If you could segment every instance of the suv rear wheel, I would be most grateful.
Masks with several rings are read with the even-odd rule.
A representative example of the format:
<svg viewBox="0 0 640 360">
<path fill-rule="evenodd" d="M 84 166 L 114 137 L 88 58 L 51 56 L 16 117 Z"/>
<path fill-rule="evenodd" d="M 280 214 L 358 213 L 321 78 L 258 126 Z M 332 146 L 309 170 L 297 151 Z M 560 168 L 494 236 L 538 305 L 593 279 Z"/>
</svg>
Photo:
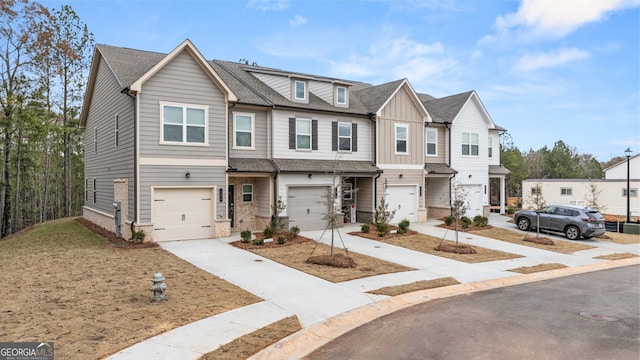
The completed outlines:
<svg viewBox="0 0 640 360">
<path fill-rule="evenodd" d="M 524 231 L 528 231 L 530 228 L 530 221 L 526 217 L 522 217 L 517 220 L 517 226 L 520 230 Z"/>
<path fill-rule="evenodd" d="M 565 236 L 570 240 L 575 240 L 579 238 L 580 238 L 580 231 L 577 227 L 573 225 L 570 225 L 566 227 L 565 232 Z"/>
</svg>

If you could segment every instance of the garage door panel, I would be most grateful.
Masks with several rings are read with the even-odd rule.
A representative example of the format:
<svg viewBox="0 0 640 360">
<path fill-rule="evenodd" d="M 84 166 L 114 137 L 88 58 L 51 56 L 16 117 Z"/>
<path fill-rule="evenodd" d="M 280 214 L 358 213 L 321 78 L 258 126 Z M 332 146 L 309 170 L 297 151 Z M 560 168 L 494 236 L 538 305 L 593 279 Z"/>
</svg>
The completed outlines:
<svg viewBox="0 0 640 360">
<path fill-rule="evenodd" d="M 417 220 L 417 198 L 415 188 L 415 186 L 388 186 L 385 193 L 386 201 L 389 205 L 387 210 L 391 211 L 395 210 L 395 214 L 390 223 L 398 223 L 403 220 L 407 219 L 412 222 Z"/>
<path fill-rule="evenodd" d="M 169 189 L 155 189 L 154 194 L 153 220 L 155 232 L 155 241 L 206 238 L 211 238 L 211 229 L 213 209 L 213 204 L 211 198 L 211 188 L 173 188 Z"/>
<path fill-rule="evenodd" d="M 289 221 L 291 226 L 297 226 L 301 229 L 305 230 L 316 229 L 323 229 L 326 225 L 326 220 L 323 220 L 326 210 L 325 197 L 329 188 L 325 186 L 313 186 L 311 187 L 290 187 L 288 190 L 288 207 Z"/>
</svg>

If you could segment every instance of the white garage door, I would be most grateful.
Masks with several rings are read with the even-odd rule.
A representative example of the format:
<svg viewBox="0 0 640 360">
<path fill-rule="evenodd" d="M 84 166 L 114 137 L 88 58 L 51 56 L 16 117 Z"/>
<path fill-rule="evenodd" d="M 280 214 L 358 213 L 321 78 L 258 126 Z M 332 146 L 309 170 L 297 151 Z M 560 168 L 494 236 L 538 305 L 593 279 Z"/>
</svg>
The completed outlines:
<svg viewBox="0 0 640 360">
<path fill-rule="evenodd" d="M 403 220 L 406 219 L 412 222 L 417 221 L 417 210 L 418 198 L 416 192 L 416 186 L 396 186 L 388 185 L 385 194 L 387 203 L 389 204 L 388 209 L 390 211 L 396 210 L 395 215 L 391 221 L 391 223 L 398 223 Z"/>
<path fill-rule="evenodd" d="M 170 189 L 155 189 L 153 198 L 152 219 L 154 226 L 154 233 L 155 241 L 182 240 L 190 239 L 211 238 L 213 206 L 211 188 L 172 188 Z"/>
<path fill-rule="evenodd" d="M 288 187 L 288 199 L 287 212 L 289 216 L 290 227 L 297 226 L 302 230 L 321 229 L 326 228 L 327 220 L 323 220 L 326 212 L 326 195 L 329 187 L 323 186 L 313 186 L 309 187 Z"/>
<path fill-rule="evenodd" d="M 464 185 L 463 190 L 466 194 L 468 202 L 468 208 L 466 214 L 467 217 L 472 218 L 478 215 L 483 215 L 483 199 L 481 190 L 482 186 L 480 185 Z"/>
</svg>

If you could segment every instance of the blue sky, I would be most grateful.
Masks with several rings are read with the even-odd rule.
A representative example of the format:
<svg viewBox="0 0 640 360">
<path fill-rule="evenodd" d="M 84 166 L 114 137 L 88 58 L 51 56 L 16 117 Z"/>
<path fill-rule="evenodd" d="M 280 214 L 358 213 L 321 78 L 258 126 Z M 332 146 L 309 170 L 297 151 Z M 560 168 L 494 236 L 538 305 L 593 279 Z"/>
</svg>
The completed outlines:
<svg viewBox="0 0 640 360">
<path fill-rule="evenodd" d="M 93 34 L 98 43 L 167 53 L 188 37 L 207 59 L 235 61 L 246 59 L 264 66 L 379 84 L 406 77 L 417 91 L 440 97 L 476 89 L 494 122 L 508 129 L 516 145 L 523 151 L 552 145 L 560 139 L 582 153 L 591 153 L 601 162 L 623 154 L 629 146 L 636 155 L 640 149 L 640 0 L 519 0 L 345 1 L 252 0 L 242 1 L 44 1 L 43 5 L 56 8 L 63 4 L 70 4 Z"/>
</svg>

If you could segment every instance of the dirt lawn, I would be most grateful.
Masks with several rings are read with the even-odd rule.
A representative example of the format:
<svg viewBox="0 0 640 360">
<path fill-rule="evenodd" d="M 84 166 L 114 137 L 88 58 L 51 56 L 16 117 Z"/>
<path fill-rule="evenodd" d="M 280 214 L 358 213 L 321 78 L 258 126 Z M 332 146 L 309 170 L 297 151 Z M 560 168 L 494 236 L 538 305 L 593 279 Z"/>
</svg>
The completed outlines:
<svg viewBox="0 0 640 360">
<path fill-rule="evenodd" d="M 65 219 L 43 224 L 0 241 L 0 333 L 0 341 L 54 341 L 56 359 L 88 359 L 104 357 L 152 336 L 203 318 L 261 301 L 259 298 L 157 247 L 130 249 L 117 248 L 73 219 Z M 151 302 L 150 279 L 157 270 L 164 274 L 168 288 L 165 301 L 158 304 Z"/>
<path fill-rule="evenodd" d="M 558 240 L 554 240 L 554 245 L 547 245 L 539 244 L 529 241 L 524 241 L 525 236 L 530 239 L 537 237 L 535 232 L 519 232 L 498 228 L 493 228 L 491 229 L 472 231 L 470 233 L 499 240 L 532 247 L 567 254 L 572 254 L 573 252 L 595 248 L 593 246 L 585 245 L 580 241 Z"/>
</svg>

